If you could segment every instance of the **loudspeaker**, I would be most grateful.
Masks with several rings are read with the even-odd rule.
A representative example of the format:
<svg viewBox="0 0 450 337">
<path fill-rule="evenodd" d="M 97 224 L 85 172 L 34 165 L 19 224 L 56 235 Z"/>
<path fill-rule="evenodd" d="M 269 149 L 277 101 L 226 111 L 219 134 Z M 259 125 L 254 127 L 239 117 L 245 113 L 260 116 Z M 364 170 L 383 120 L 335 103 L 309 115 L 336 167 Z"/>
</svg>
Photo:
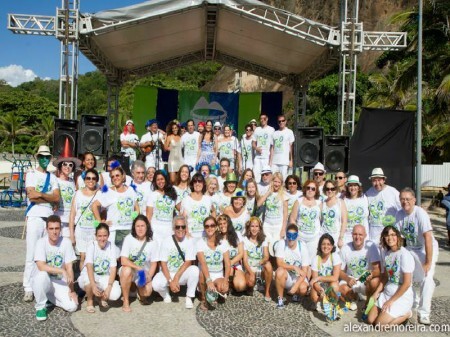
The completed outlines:
<svg viewBox="0 0 450 337">
<path fill-rule="evenodd" d="M 325 169 L 326 169 L 328 173 L 335 173 L 341 171 L 346 173 L 348 172 L 349 152 L 349 136 L 333 136 L 327 135 L 325 137 L 324 160 Z"/>
<path fill-rule="evenodd" d="M 54 127 L 55 127 L 53 139 L 53 149 L 52 154 L 56 159 L 60 155 L 64 148 L 66 139 L 67 137 L 69 140 L 69 145 L 73 155 L 77 157 L 77 147 L 78 127 L 79 123 L 78 120 L 70 120 L 55 118 L 54 121 Z"/>
<path fill-rule="evenodd" d="M 298 129 L 298 134 L 296 140 L 297 166 L 302 167 L 312 167 L 319 162 L 322 162 L 323 154 L 323 128 L 313 127 L 302 127 Z"/>
<path fill-rule="evenodd" d="M 123 154 L 119 154 L 119 161 L 121 166 L 124 170 L 126 174 L 126 175 L 131 176 L 130 165 L 130 157 L 128 156 L 124 156 Z"/>
<path fill-rule="evenodd" d="M 107 116 L 89 115 L 81 115 L 81 123 L 79 132 L 78 147 L 80 153 L 91 152 L 95 155 L 100 156 L 104 155 L 106 151 L 107 131 Z"/>
</svg>

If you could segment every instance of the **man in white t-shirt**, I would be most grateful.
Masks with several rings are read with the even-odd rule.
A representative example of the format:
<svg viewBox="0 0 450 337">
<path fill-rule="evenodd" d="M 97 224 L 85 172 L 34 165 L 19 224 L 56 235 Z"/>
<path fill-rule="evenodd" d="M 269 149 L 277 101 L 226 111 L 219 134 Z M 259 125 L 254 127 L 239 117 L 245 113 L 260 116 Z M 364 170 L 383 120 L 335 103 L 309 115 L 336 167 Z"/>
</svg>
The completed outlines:
<svg viewBox="0 0 450 337">
<path fill-rule="evenodd" d="M 326 176 L 326 171 L 323 164 L 319 162 L 313 167 L 312 171 L 313 175 L 313 180 L 317 183 L 319 187 L 320 197 L 322 201 L 326 199 L 327 198 L 323 190 L 325 184 Z"/>
<path fill-rule="evenodd" d="M 141 214 L 146 215 L 146 207 L 148 198 L 152 191 L 151 183 L 145 180 L 145 166 L 144 162 L 138 160 L 133 163 L 132 168 L 132 175 L 133 179 L 132 184 L 136 187 L 135 190 L 140 211 Z"/>
<path fill-rule="evenodd" d="M 272 179 L 272 171 L 270 165 L 266 165 L 262 168 L 261 173 L 261 177 L 260 181 L 257 185 L 258 192 L 260 196 L 262 196 L 266 194 L 270 187 Z"/>
<path fill-rule="evenodd" d="M 384 227 L 390 225 L 394 225 L 397 211 L 401 208 L 398 190 L 386 184 L 386 176 L 381 168 L 374 168 L 370 177 L 369 178 L 372 183 L 372 187 L 365 193 L 368 199 L 369 205 L 369 239 L 378 245 L 380 242 L 380 234 Z"/>
<path fill-rule="evenodd" d="M 414 258 L 415 263 L 415 267 L 413 275 L 413 282 L 420 283 L 420 292 L 413 286 L 414 296 L 414 304 L 413 308 L 417 310 L 419 323 L 428 325 L 430 324 L 431 302 L 435 287 L 434 276 L 436 263 L 438 258 L 439 250 L 438 244 L 434 237 L 432 228 L 430 218 L 425 210 L 415 205 L 416 202 L 415 193 L 411 188 L 403 188 L 400 193 L 400 201 L 402 209 L 397 212 L 396 217 L 396 226 L 406 241 L 406 248 Z"/>
<path fill-rule="evenodd" d="M 200 134 L 195 130 L 195 126 L 194 121 L 191 119 L 187 121 L 187 131 L 181 138 L 181 146 L 182 144 L 184 162 L 185 164 L 195 169 L 199 151 L 199 144 Z M 194 171 L 192 171 L 191 174 L 192 176 Z"/>
<path fill-rule="evenodd" d="M 52 157 L 48 146 L 40 146 L 36 155 L 39 165 L 37 168 L 28 171 L 25 184 L 28 201 L 28 206 L 26 212 L 26 258 L 23 279 L 23 285 L 25 293 L 23 299 L 26 303 L 33 301 L 33 294 L 31 284 L 31 278 L 34 265 L 34 254 L 36 242 L 44 236 L 47 217 L 53 214 L 53 209 L 52 204 L 59 204 L 60 196 L 59 184 L 56 177 L 47 171 L 48 166 Z"/>
<path fill-rule="evenodd" d="M 269 164 L 270 154 L 273 143 L 273 138 L 274 128 L 268 125 L 268 116 L 264 111 L 260 115 L 260 126 L 255 129 L 253 136 L 253 140 L 252 145 L 255 152 L 254 163 L 253 169 L 257 182 L 261 181 L 260 180 L 260 175 L 263 167 Z"/>
<path fill-rule="evenodd" d="M 78 298 L 73 288 L 74 280 L 74 275 L 72 265 L 76 258 L 71 241 L 67 238 L 61 237 L 61 221 L 59 216 L 52 215 L 47 218 L 46 226 L 47 236 L 38 240 L 35 247 L 34 258 L 36 268 L 31 279 L 32 288 L 36 301 L 35 307 L 36 311 L 36 319 L 42 321 L 47 319 L 47 312 L 46 305 L 47 301 L 62 308 L 64 310 L 70 312 L 76 311 L 78 307 Z"/>
<path fill-rule="evenodd" d="M 358 299 L 358 294 L 367 296 L 367 301 L 377 288 L 380 282 L 380 255 L 377 245 L 366 239 L 367 235 L 365 227 L 361 223 L 354 226 L 352 233 L 352 241 L 344 245 L 340 251 L 342 263 L 340 274 L 340 290 L 343 296 L 352 300 L 349 310 L 356 310 L 357 306 L 354 300 Z"/>
<path fill-rule="evenodd" d="M 165 239 L 161 244 L 159 254 L 159 258 L 161 265 L 161 271 L 153 278 L 153 287 L 155 291 L 159 293 L 166 304 L 172 301 L 169 291 L 175 294 L 179 293 L 180 289 L 180 285 L 187 285 L 185 307 L 192 310 L 193 306 L 192 298 L 195 298 L 195 292 L 199 279 L 199 270 L 197 266 L 193 264 L 196 259 L 196 252 L 194 240 L 186 237 L 186 230 L 187 224 L 184 216 L 176 216 L 173 220 L 173 229 L 175 234 Z"/>
<path fill-rule="evenodd" d="M 299 299 L 298 295 L 305 296 L 308 290 L 308 282 L 307 278 L 309 270 L 310 259 L 307 247 L 300 244 L 298 240 L 298 228 L 295 224 L 291 224 L 287 227 L 286 240 L 279 240 L 275 245 L 275 255 L 278 268 L 275 273 L 275 281 L 278 298 L 277 304 L 277 308 L 281 309 L 284 308 L 283 294 L 285 289 L 287 289 L 289 294 L 293 296 L 293 301 L 298 301 Z"/>
<path fill-rule="evenodd" d="M 279 129 L 273 133 L 273 146 L 271 147 L 269 165 L 271 165 L 273 172 L 281 172 L 283 179 L 285 179 L 292 169 L 293 165 L 293 144 L 295 140 L 294 134 L 290 129 L 286 127 L 287 121 L 285 115 L 279 115 L 277 119 L 279 127 Z"/>
<path fill-rule="evenodd" d="M 145 164 L 147 168 L 150 167 L 155 167 L 160 169 L 164 169 L 164 165 L 162 157 L 162 150 L 165 138 L 165 132 L 158 128 L 158 121 L 155 119 L 151 119 L 146 122 L 146 128 L 148 132 L 142 136 L 140 143 L 140 147 L 145 154 L 146 152 L 146 160 Z"/>
</svg>

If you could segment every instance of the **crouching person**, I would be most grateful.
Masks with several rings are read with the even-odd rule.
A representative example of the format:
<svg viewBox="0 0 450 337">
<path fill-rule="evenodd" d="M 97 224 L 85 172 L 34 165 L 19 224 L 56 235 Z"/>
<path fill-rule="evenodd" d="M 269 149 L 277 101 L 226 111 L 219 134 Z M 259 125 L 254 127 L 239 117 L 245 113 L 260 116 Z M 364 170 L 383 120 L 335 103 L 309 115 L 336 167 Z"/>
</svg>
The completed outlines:
<svg viewBox="0 0 450 337">
<path fill-rule="evenodd" d="M 32 278 L 32 288 L 36 302 L 35 306 L 37 320 L 42 321 L 47 319 L 47 312 L 46 305 L 48 301 L 68 312 L 73 312 L 77 310 L 78 306 L 78 299 L 73 287 L 74 277 L 72 265 L 76 258 L 70 239 L 61 237 L 61 220 L 59 216 L 52 215 L 47 218 L 46 225 L 48 236 L 42 238 L 37 241 L 34 255 L 34 259 L 37 269 L 34 270 Z"/>
<path fill-rule="evenodd" d="M 78 279 L 78 283 L 81 289 L 85 290 L 87 297 L 87 305 L 86 310 L 89 314 L 95 312 L 93 300 L 95 295 L 98 299 L 100 305 L 104 308 L 109 308 L 108 300 L 117 301 L 121 295 L 121 289 L 118 281 L 115 280 L 117 265 L 116 247 L 108 241 L 109 235 L 109 229 L 108 225 L 101 222 L 95 230 L 95 234 L 96 240 L 88 244 L 86 250 L 86 255 L 83 268 Z"/>
<path fill-rule="evenodd" d="M 166 304 L 172 301 L 169 291 L 176 295 L 180 290 L 180 285 L 187 285 L 185 305 L 187 309 L 193 309 L 193 298 L 195 298 L 195 292 L 199 279 L 199 268 L 193 264 L 196 258 L 196 253 L 194 240 L 186 237 L 186 221 L 184 216 L 176 216 L 173 221 L 173 229 L 175 234 L 162 241 L 160 249 L 160 255 L 161 271 L 155 277 L 153 281 L 153 287 L 155 291 L 159 293 Z"/>
</svg>

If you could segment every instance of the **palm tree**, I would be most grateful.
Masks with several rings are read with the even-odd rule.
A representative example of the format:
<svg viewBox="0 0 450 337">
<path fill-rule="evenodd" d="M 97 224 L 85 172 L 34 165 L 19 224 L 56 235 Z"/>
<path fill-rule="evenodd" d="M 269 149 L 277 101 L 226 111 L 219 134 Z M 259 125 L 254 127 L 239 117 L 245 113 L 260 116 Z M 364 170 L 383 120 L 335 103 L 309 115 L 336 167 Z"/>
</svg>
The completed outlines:
<svg viewBox="0 0 450 337">
<path fill-rule="evenodd" d="M 0 134 L 4 140 L 2 141 L 2 145 L 4 145 L 11 141 L 11 147 L 13 156 L 15 152 L 14 146 L 18 136 L 21 135 L 30 135 L 31 131 L 28 127 L 24 126 L 24 122 L 21 122 L 16 114 L 12 110 L 6 114 L 0 117 Z"/>
<path fill-rule="evenodd" d="M 52 116 L 45 116 L 41 121 L 41 127 L 37 130 L 36 131 L 34 135 L 31 139 L 32 142 L 36 142 L 38 146 L 39 145 L 46 145 L 50 147 L 52 146 L 51 142 L 53 141 L 54 129 L 54 117 Z"/>
</svg>

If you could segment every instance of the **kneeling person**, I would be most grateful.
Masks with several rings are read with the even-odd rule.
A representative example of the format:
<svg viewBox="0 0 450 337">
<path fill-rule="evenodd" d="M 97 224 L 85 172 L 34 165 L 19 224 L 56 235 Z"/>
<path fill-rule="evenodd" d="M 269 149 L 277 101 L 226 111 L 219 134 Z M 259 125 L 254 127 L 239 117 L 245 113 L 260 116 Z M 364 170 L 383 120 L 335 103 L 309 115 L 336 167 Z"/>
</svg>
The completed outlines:
<svg viewBox="0 0 450 337">
<path fill-rule="evenodd" d="M 173 221 L 174 235 L 165 239 L 161 244 L 160 251 L 160 255 L 161 271 L 155 277 L 153 283 L 154 290 L 160 294 L 163 298 L 165 303 L 170 303 L 171 301 L 169 290 L 173 293 L 179 293 L 180 289 L 180 285 L 187 285 L 186 300 L 185 308 L 189 309 L 193 308 L 193 303 L 192 299 L 195 298 L 195 292 L 199 279 L 199 270 L 197 266 L 193 265 L 196 256 L 194 240 L 186 237 L 186 221 L 184 216 L 176 216 Z"/>
<path fill-rule="evenodd" d="M 293 295 L 293 301 L 298 301 L 298 295 L 306 296 L 308 289 L 308 283 L 307 276 L 309 271 L 310 259 L 308 252 L 307 247 L 300 244 L 298 240 L 298 228 L 295 223 L 287 226 L 286 240 L 279 240 L 275 246 L 275 255 L 278 267 L 275 274 L 275 280 L 278 297 L 277 308 L 284 308 L 283 297 L 283 293 L 284 289 L 287 289 L 289 294 Z"/>
<path fill-rule="evenodd" d="M 77 310 L 78 306 L 78 298 L 73 287 L 74 277 L 72 265 L 76 258 L 70 239 L 61 237 L 61 220 L 59 216 L 52 215 L 47 218 L 46 225 L 48 236 L 42 238 L 37 241 L 35 249 L 34 258 L 37 268 L 32 277 L 32 287 L 36 302 L 35 307 L 37 311 L 36 316 L 37 320 L 43 321 L 47 319 L 47 314 L 46 303 L 49 301 L 66 311 L 73 312 Z"/>
</svg>

